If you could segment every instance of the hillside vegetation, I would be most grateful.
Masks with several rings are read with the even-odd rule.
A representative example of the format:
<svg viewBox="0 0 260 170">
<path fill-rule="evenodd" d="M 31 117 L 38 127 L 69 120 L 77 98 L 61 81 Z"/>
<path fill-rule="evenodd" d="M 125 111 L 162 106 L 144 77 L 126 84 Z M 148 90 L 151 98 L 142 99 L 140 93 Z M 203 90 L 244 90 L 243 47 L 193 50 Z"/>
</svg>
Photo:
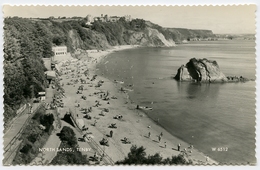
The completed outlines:
<svg viewBox="0 0 260 170">
<path fill-rule="evenodd" d="M 143 146 L 139 147 L 138 147 L 135 145 L 133 145 L 130 149 L 130 151 L 125 159 L 121 161 L 117 161 L 116 164 L 119 165 L 188 165 L 192 164 L 192 160 L 188 159 L 187 154 L 184 153 L 164 159 L 161 157 L 159 153 L 157 153 L 153 155 L 147 155 Z"/>
<path fill-rule="evenodd" d="M 183 29 L 168 29 L 141 19 L 135 19 L 128 23 L 123 17 L 115 23 L 95 21 L 92 26 L 86 26 L 84 18 L 79 18 L 72 20 L 65 20 L 63 21 L 51 19 L 29 19 L 15 17 L 4 19 L 4 103 L 4 121 L 6 126 L 16 114 L 16 110 L 26 103 L 40 91 L 43 91 L 47 84 L 44 73 L 45 69 L 42 58 L 48 58 L 53 56 L 52 46 L 66 45 L 69 52 L 73 53 L 76 49 L 81 49 L 85 50 L 92 49 L 104 50 L 117 45 L 130 45 L 153 46 L 174 46 L 176 42 L 180 42 L 185 39 L 198 36 L 214 36 L 211 31 L 198 31 Z"/>
<path fill-rule="evenodd" d="M 59 153 L 58 151 L 57 154 L 51 162 L 50 164 L 53 165 L 82 165 L 89 164 L 89 162 L 87 156 L 88 155 L 82 155 L 82 153 L 76 149 L 80 148 L 79 147 L 76 135 L 73 130 L 69 127 L 68 126 L 64 126 L 59 134 L 58 134 L 61 141 L 61 143 L 58 149 L 59 149 Z"/>
<path fill-rule="evenodd" d="M 35 114 L 30 121 L 30 122 L 25 128 L 22 135 L 19 140 L 22 142 L 19 146 L 18 151 L 13 161 L 13 165 L 27 165 L 40 153 L 39 148 L 42 148 L 48 139 L 52 132 L 54 128 L 53 126 L 54 118 L 53 114 L 46 114 L 46 111 L 44 107 L 41 107 Z M 44 127 L 45 128 L 40 128 L 40 126 Z"/>
<path fill-rule="evenodd" d="M 164 28 L 156 24 L 149 22 L 151 21 L 146 21 L 146 25 L 147 25 L 152 28 L 156 29 L 164 35 L 167 40 L 169 40 L 171 39 L 177 43 L 181 43 L 184 40 L 188 40 L 195 38 L 199 38 L 203 39 L 212 38 L 216 37 L 211 30 L 198 30 L 183 28 Z"/>
</svg>

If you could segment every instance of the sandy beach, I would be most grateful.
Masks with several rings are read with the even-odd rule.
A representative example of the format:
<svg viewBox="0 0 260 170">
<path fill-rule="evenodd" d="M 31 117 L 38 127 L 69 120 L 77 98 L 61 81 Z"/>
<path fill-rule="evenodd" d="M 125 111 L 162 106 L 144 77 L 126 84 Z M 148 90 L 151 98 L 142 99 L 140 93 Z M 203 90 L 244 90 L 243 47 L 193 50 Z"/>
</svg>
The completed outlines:
<svg viewBox="0 0 260 170">
<path fill-rule="evenodd" d="M 109 54 L 121 50 L 133 48 L 137 48 L 139 46 L 132 46 L 120 46 L 104 51 L 90 51 L 78 60 L 74 59 L 69 56 L 55 59 L 58 63 L 57 66 L 62 74 L 60 83 L 62 84 L 65 91 L 65 96 L 63 99 L 64 107 L 61 111 L 61 116 L 70 111 L 79 119 L 83 120 L 85 126 L 91 134 L 91 138 L 98 144 L 104 138 L 108 139 L 109 146 L 104 146 L 100 145 L 103 149 L 114 161 L 123 160 L 129 152 L 132 145 L 145 146 L 147 155 L 153 155 L 158 152 L 163 158 L 171 157 L 179 154 L 182 152 L 186 152 L 188 156 L 193 162 L 195 164 L 216 164 L 218 163 L 197 150 L 195 145 L 192 149 L 189 144 L 173 136 L 151 119 L 144 113 L 140 109 L 136 109 L 136 104 L 131 102 L 128 98 L 127 92 L 121 90 L 121 84 L 109 80 L 101 76 L 95 76 L 96 65 Z M 84 109 L 88 109 L 92 108 L 91 112 L 87 113 L 92 119 L 83 118 L 85 117 Z M 125 137 L 129 139 L 130 144 L 126 144 L 122 141 Z M 112 124 L 116 124 L 117 128 L 108 128 Z M 163 134 L 160 143 L 158 137 L 161 133 Z M 123 117 L 120 119 L 115 119 L 115 117 L 119 115 Z M 176 145 L 181 144 L 180 150 L 179 152 Z M 113 136 L 109 137 L 111 129 L 113 132 Z M 79 86 L 82 86 L 82 90 L 78 92 Z M 150 138 L 148 135 L 150 132 Z"/>
</svg>

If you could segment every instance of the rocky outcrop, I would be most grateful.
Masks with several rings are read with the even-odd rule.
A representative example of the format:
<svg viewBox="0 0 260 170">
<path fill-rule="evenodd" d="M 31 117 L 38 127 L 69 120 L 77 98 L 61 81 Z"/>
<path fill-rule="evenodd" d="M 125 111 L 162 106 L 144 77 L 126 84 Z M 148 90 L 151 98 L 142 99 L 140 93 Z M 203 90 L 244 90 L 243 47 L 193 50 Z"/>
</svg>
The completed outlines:
<svg viewBox="0 0 260 170">
<path fill-rule="evenodd" d="M 200 59 L 192 58 L 186 65 L 182 65 L 178 70 L 176 75 L 174 78 L 179 81 L 186 81 L 203 82 L 207 83 L 222 82 L 243 82 L 251 80 L 242 76 L 226 76 L 221 72 L 219 67 L 216 61 L 209 60 L 204 58 L 205 59 Z"/>
<path fill-rule="evenodd" d="M 192 77 L 190 75 L 188 70 L 186 66 L 182 65 L 178 70 L 176 75 L 175 78 L 176 80 L 183 81 L 191 81 L 192 79 Z"/>
<path fill-rule="evenodd" d="M 241 82 L 250 81 L 254 81 L 254 79 L 249 79 L 242 76 L 227 76 L 228 82 Z"/>
<path fill-rule="evenodd" d="M 199 59 L 193 58 L 185 65 L 187 66 L 182 65 L 178 70 L 177 75 L 176 73 L 175 79 L 179 81 L 187 81 L 206 82 L 210 83 L 215 82 L 228 82 L 229 79 L 221 72 L 219 67 L 216 61 L 212 61 L 204 58 L 205 59 Z"/>
</svg>

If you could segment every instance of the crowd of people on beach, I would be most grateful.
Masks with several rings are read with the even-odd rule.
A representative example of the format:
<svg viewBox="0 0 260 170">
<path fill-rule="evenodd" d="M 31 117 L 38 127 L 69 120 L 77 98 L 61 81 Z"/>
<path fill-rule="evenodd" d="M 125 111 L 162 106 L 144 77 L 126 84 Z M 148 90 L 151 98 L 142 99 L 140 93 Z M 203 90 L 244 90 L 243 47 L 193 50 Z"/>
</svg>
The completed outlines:
<svg viewBox="0 0 260 170">
<path fill-rule="evenodd" d="M 99 89 L 105 82 L 102 80 L 98 80 L 97 76 L 96 74 L 91 76 L 89 71 L 88 65 L 88 61 L 68 61 L 63 63 L 60 73 L 66 75 L 66 79 L 71 83 L 64 84 L 64 85 L 73 87 L 73 89 L 78 88 L 75 93 L 80 97 L 79 101 L 75 102 L 75 105 L 78 109 L 82 107 L 80 110 L 84 118 L 86 118 L 89 123 L 95 128 L 99 127 L 98 120 L 103 118 L 108 114 L 112 116 L 114 121 L 119 121 L 124 122 L 124 115 L 120 114 L 113 115 L 109 113 L 109 109 L 104 105 L 109 105 L 112 99 L 116 101 L 117 97 L 112 95 L 109 91 L 103 91 Z M 99 144 L 105 146 L 109 147 L 109 138 L 113 138 L 115 133 L 121 125 L 114 122 L 108 125 L 109 131 L 108 129 L 108 134 L 99 140 Z M 97 100 L 94 101 L 94 105 L 87 106 L 89 108 L 83 107 L 86 105 L 81 106 L 82 102 L 87 104 L 88 100 L 88 96 L 83 92 L 89 88 L 94 88 L 95 90 L 92 94 L 88 93 L 89 97 L 96 96 Z M 173 144 L 167 140 L 163 140 L 163 131 L 158 135 L 156 135 L 158 143 L 164 147 L 165 149 Z M 174 150 L 185 153 L 192 153 L 193 146 L 191 144 L 189 148 L 181 148 L 181 144 L 179 143 L 171 150 Z M 82 136 L 85 141 L 89 141 L 89 133 L 90 129 L 86 123 L 81 127 L 82 133 L 84 130 L 83 136 Z M 129 137 L 125 136 L 120 140 L 124 144 L 130 144 L 135 143 Z M 136 108 L 138 110 L 152 110 L 153 108 L 145 106 L 141 106 L 137 105 Z M 94 107 L 96 111 L 97 109 L 101 109 L 99 116 L 92 114 Z M 148 133 L 148 138 L 152 139 L 151 129 Z M 125 88 L 119 88 L 119 91 L 126 92 Z M 115 81 L 115 83 L 123 84 L 123 81 Z M 82 117 L 78 114 L 76 114 L 78 118 Z M 98 157 L 96 151 L 94 157 Z M 149 124 L 147 128 L 152 128 Z M 96 62 L 96 60 L 92 60 L 92 62 Z M 159 118 L 156 122 L 159 123 Z M 100 108 L 104 106 L 106 108 Z"/>
<path fill-rule="evenodd" d="M 94 105 L 89 107 L 89 108 L 84 107 L 80 109 L 81 113 L 86 116 L 82 117 L 91 120 L 92 120 L 93 116 L 90 116 L 94 107 L 98 108 L 104 104 L 99 100 L 105 101 L 108 105 L 110 104 L 109 100 L 112 99 L 114 100 L 118 98 L 115 96 L 111 96 L 109 92 L 110 91 L 102 91 L 99 89 L 102 85 L 104 82 L 103 80 L 95 81 L 97 80 L 97 76 L 96 74 L 92 76 L 90 75 L 89 70 L 87 67 L 87 63 L 86 62 L 74 61 L 68 61 L 63 63 L 61 69 L 60 68 L 61 75 L 66 75 L 66 79 L 68 79 L 70 83 L 65 84 L 68 86 L 76 87 L 78 84 L 78 87 L 76 91 L 76 95 L 81 95 L 80 99 L 75 101 L 75 107 L 80 108 L 81 104 L 80 100 L 87 100 L 87 96 L 83 94 L 86 88 L 84 85 L 88 85 L 88 87 L 93 87 L 97 90 L 92 94 L 89 94 L 89 96 L 94 96 L 92 95 L 98 96 L 96 97 L 100 99 L 95 100 L 95 101 Z M 88 125 L 83 125 L 81 129 L 82 132 L 84 132 L 82 136 L 84 140 L 85 141 L 89 141 L 89 127 L 86 126 Z M 114 132 L 117 128 L 117 124 L 116 123 L 112 123 L 107 127 L 114 129 L 109 131 L 109 135 L 106 136 L 112 138 L 114 133 Z M 109 141 L 107 138 L 103 138 L 99 141 L 100 145 L 109 146 Z M 109 109 L 104 107 L 99 115 L 104 117 L 108 112 L 109 114 Z M 131 142 L 129 138 L 125 137 L 120 141 L 125 144 L 130 144 Z M 114 116 L 112 117 L 120 121 L 123 120 L 123 115 L 119 114 Z M 97 125 L 98 121 L 97 117 L 94 117 L 94 121 L 91 125 L 95 127 Z M 76 118 L 80 118 L 81 116 L 78 114 L 76 114 Z M 95 86 L 94 84 L 97 82 Z M 95 157 L 98 155 L 94 156 Z"/>
</svg>

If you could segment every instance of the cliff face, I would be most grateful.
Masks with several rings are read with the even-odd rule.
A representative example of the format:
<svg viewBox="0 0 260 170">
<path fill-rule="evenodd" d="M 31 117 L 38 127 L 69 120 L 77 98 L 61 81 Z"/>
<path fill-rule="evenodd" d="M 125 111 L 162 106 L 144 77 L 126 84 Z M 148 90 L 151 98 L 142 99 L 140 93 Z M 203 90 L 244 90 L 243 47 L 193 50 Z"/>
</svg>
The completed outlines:
<svg viewBox="0 0 260 170">
<path fill-rule="evenodd" d="M 73 49 L 84 49 L 89 48 L 87 49 L 105 48 L 109 48 L 111 47 L 106 39 L 105 35 L 98 33 L 94 31 L 91 31 L 91 37 L 92 43 L 89 43 L 81 39 L 80 35 L 78 34 L 76 30 L 73 29 L 68 31 L 68 38 L 71 43 L 70 43 Z"/>
<path fill-rule="evenodd" d="M 167 46 L 165 47 L 175 46 L 175 42 L 171 39 L 167 40 L 162 33 L 160 33 L 157 29 L 147 28 L 147 30 L 146 34 L 148 35 L 148 39 L 150 46 Z"/>
<path fill-rule="evenodd" d="M 177 37 L 179 39 L 176 41 L 190 40 L 188 39 L 199 38 L 203 39 L 206 38 L 212 38 L 216 37 L 211 30 L 196 30 L 181 28 L 167 28 L 167 30 L 168 30 L 172 33 L 177 35 L 181 35 Z"/>
<path fill-rule="evenodd" d="M 128 41 L 126 38 L 127 44 L 139 45 L 143 46 L 160 47 L 168 47 L 175 46 L 175 42 L 171 39 L 170 40 L 166 40 L 162 33 L 161 34 L 158 30 L 150 28 L 146 28 L 145 30 L 136 32 L 137 31 L 128 31 L 129 36 Z"/>
<path fill-rule="evenodd" d="M 70 35 L 65 39 L 70 43 L 65 44 L 68 46 L 72 46 L 72 51 L 77 48 L 84 49 L 106 49 L 116 45 L 136 45 L 158 47 L 166 47 L 175 46 L 174 40 L 170 37 L 166 38 L 164 34 L 159 30 L 155 28 L 152 28 L 144 24 L 146 22 L 143 20 L 137 20 L 130 23 L 122 21 L 118 21 L 117 23 L 95 22 L 92 27 L 87 28 L 75 22 L 70 22 L 59 24 L 52 21 L 52 24 L 64 31 L 64 27 L 69 29 L 68 25 L 73 29 L 65 30 L 65 34 Z"/>
<path fill-rule="evenodd" d="M 218 65 L 216 61 L 212 61 L 207 59 L 200 59 L 192 58 L 186 65 L 186 66 L 183 65 L 178 69 L 177 74 L 175 77 L 176 80 L 181 81 L 189 81 L 206 82 L 212 83 L 213 82 L 227 82 L 228 80 L 226 76 L 221 72 Z"/>
<path fill-rule="evenodd" d="M 146 21 L 146 25 L 151 28 L 158 30 L 165 38 L 167 40 L 172 40 L 177 43 L 181 43 L 184 41 L 188 41 L 195 38 L 200 39 L 205 39 L 212 38 L 216 37 L 211 30 L 198 30 L 182 28 L 164 28 L 160 26 L 149 21 Z"/>
</svg>

